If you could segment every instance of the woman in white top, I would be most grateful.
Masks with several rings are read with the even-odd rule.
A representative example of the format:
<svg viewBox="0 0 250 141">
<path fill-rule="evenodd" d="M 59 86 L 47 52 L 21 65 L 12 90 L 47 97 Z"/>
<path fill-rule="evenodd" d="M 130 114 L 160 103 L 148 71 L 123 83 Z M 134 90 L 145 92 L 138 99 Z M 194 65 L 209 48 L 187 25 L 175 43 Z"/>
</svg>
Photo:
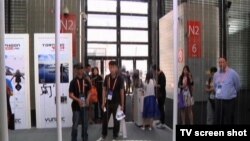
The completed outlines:
<svg viewBox="0 0 250 141">
<path fill-rule="evenodd" d="M 141 129 L 144 130 L 145 130 L 146 123 L 148 126 L 149 124 L 149 130 L 152 130 L 153 125 L 153 121 L 155 118 L 159 118 L 160 115 L 158 107 L 156 100 L 155 93 L 155 86 L 156 84 L 153 78 L 153 74 L 148 72 L 146 75 L 146 78 L 144 84 L 144 96 L 143 113 L 143 125 Z"/>
</svg>

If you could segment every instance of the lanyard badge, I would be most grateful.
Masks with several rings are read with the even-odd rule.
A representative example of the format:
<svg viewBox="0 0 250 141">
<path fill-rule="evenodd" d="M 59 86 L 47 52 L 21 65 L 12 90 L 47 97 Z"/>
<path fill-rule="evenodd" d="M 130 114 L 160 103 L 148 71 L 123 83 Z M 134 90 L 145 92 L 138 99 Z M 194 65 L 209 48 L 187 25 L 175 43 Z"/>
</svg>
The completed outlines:
<svg viewBox="0 0 250 141">
<path fill-rule="evenodd" d="M 220 82 L 219 82 L 216 88 L 216 95 L 220 95 L 221 93 L 222 86 Z"/>
<path fill-rule="evenodd" d="M 86 99 L 84 95 L 85 88 L 84 90 L 84 88 L 85 84 L 83 79 L 82 86 L 82 90 L 81 92 L 81 88 L 79 80 L 77 80 L 78 88 L 79 94 L 79 98 L 80 96 L 81 102 L 80 107 L 85 107 L 85 101 Z"/>
<path fill-rule="evenodd" d="M 216 87 L 216 95 L 220 95 L 222 90 L 222 84 L 225 83 L 225 79 L 226 79 L 228 75 L 228 71 L 226 69 L 226 72 L 221 74 L 220 79 L 219 77 L 219 81 Z"/>
<path fill-rule="evenodd" d="M 108 96 L 107 98 L 110 102 L 112 100 L 113 96 L 113 92 L 116 84 L 117 78 L 117 76 L 115 80 L 112 88 L 110 88 L 111 84 L 110 86 L 111 81 L 110 77 L 111 77 L 110 75 L 109 80 L 108 89 L 109 89 L 108 93 L 107 97 Z"/>
<path fill-rule="evenodd" d="M 111 90 L 109 90 L 108 93 L 108 100 L 112 100 L 113 95 L 113 91 Z"/>
</svg>

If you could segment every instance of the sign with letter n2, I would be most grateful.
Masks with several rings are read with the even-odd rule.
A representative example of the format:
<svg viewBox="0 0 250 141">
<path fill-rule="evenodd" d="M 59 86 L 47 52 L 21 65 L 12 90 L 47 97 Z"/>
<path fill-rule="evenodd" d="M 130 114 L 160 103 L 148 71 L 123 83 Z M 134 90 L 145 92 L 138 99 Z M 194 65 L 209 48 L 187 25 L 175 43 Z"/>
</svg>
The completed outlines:
<svg viewBox="0 0 250 141">
<path fill-rule="evenodd" d="M 72 33 L 72 49 L 73 57 L 76 57 L 77 53 L 77 37 L 76 33 L 77 35 L 76 28 L 76 15 L 72 14 L 62 14 L 61 17 L 61 33 Z"/>
<path fill-rule="evenodd" d="M 191 58 L 199 58 L 201 57 L 202 49 L 202 39 L 201 26 L 201 22 L 199 21 L 187 21 L 187 28 L 188 34 L 187 38 L 188 44 L 188 51 L 189 55 L 187 55 Z"/>
</svg>

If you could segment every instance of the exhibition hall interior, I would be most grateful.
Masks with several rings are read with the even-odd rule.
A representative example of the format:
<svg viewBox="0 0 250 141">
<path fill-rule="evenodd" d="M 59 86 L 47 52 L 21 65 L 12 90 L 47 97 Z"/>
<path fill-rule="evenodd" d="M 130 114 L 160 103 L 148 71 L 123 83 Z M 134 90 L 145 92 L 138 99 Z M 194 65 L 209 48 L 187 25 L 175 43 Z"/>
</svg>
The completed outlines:
<svg viewBox="0 0 250 141">
<path fill-rule="evenodd" d="M 132 141 L 151 141 L 176 140 L 176 125 L 200 125 L 204 127 L 212 125 L 250 125 L 250 66 L 249 62 L 250 46 L 250 0 L 245 0 L 1 0 L 1 30 L 0 71 L 1 79 L 0 115 L 1 119 L 0 136 L 0 141 L 106 141 L 117 140 Z M 85 89 L 90 91 L 84 100 L 85 106 L 81 107 L 82 101 L 81 93 L 85 94 Z M 75 103 L 80 110 L 74 110 Z M 113 72 L 116 76 L 112 78 Z M 6 81 L 6 90 L 4 85 Z"/>
</svg>

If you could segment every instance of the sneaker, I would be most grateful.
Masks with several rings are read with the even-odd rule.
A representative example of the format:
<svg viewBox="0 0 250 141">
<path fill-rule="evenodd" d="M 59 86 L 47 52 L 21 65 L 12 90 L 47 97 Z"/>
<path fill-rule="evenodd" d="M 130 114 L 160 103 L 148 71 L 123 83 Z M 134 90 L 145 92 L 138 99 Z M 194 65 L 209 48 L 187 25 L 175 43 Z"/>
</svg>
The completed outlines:
<svg viewBox="0 0 250 141">
<path fill-rule="evenodd" d="M 152 131 L 152 128 L 150 127 L 147 129 L 150 131 Z"/>
<path fill-rule="evenodd" d="M 102 136 L 103 137 L 101 137 L 96 141 L 105 141 L 106 137 Z"/>
<path fill-rule="evenodd" d="M 123 133 L 121 132 L 119 132 L 118 136 L 123 136 Z"/>
<path fill-rule="evenodd" d="M 126 137 L 124 134 L 123 139 L 127 139 L 127 135 Z"/>
<path fill-rule="evenodd" d="M 145 128 L 144 126 L 140 128 L 142 129 L 140 130 L 143 130 L 144 132 Z"/>
<path fill-rule="evenodd" d="M 161 123 L 161 122 L 157 122 L 156 125 L 162 124 Z"/>
<path fill-rule="evenodd" d="M 157 125 L 155 126 L 158 128 L 162 128 L 163 125 L 160 123 Z"/>
<path fill-rule="evenodd" d="M 161 129 L 165 129 L 166 128 L 164 124 L 160 124 L 156 126 L 157 128 Z"/>
</svg>

